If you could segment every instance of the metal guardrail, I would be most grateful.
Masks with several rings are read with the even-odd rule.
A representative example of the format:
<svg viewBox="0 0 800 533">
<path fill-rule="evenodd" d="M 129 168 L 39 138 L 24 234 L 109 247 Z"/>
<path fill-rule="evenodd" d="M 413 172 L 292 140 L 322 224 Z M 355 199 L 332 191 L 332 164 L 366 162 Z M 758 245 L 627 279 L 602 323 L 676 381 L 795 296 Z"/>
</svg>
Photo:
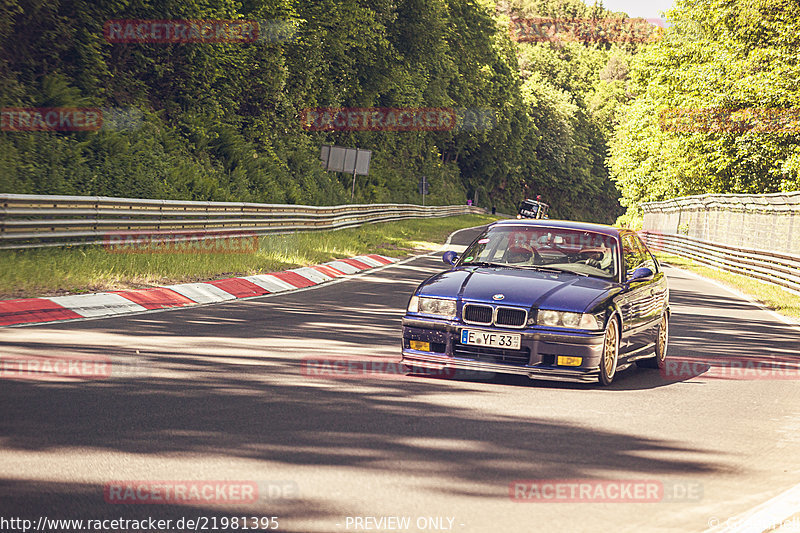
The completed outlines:
<svg viewBox="0 0 800 533">
<path fill-rule="evenodd" d="M 201 232 L 208 238 L 228 236 L 233 232 L 259 235 L 294 232 L 300 230 L 324 230 L 346 228 L 369 223 L 412 218 L 440 217 L 474 213 L 485 213 L 485 209 L 467 206 L 422 206 L 407 204 L 385 204 L 322 206 L 163 200 L 98 197 L 0 194 L 0 249 L 15 249 L 70 245 L 103 244 L 109 236 L 121 232 L 149 234 L 148 240 L 152 240 L 152 235 L 171 235 L 192 232 Z"/>
<path fill-rule="evenodd" d="M 679 234 L 666 234 L 644 230 L 642 234 L 651 249 L 690 258 L 699 263 L 754 278 L 795 291 L 800 293 L 800 255 L 788 254 L 762 250 L 748 249 L 714 243 Z"/>
</svg>

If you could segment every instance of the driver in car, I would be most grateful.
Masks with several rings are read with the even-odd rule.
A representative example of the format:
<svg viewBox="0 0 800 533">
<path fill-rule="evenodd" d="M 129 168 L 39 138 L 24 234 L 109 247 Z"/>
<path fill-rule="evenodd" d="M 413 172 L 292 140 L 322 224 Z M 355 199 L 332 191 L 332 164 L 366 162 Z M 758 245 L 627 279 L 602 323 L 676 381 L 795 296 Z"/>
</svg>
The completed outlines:
<svg viewBox="0 0 800 533">
<path fill-rule="evenodd" d="M 508 248 L 506 255 L 506 261 L 509 263 L 526 263 L 530 261 L 534 254 L 532 248 L 526 243 L 516 243 Z"/>
<path fill-rule="evenodd" d="M 585 249 L 581 251 L 582 262 L 587 265 L 602 270 L 607 270 L 611 265 L 612 256 L 610 248 L 593 248 L 591 249 Z"/>
</svg>

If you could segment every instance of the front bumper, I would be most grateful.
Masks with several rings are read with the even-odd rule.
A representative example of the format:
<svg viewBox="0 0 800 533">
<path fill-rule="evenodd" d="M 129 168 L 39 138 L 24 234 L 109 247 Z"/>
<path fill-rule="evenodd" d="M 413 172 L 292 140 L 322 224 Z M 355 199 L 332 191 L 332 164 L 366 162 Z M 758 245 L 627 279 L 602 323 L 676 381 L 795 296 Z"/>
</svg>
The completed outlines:
<svg viewBox="0 0 800 533">
<path fill-rule="evenodd" d="M 507 328 L 471 326 L 452 321 L 430 318 L 407 317 L 403 320 L 402 360 L 405 365 L 442 371 L 444 375 L 458 375 L 458 371 L 482 372 L 525 375 L 532 379 L 583 382 L 597 382 L 599 375 L 604 333 L 573 331 L 562 328 L 534 327 L 520 330 Z M 460 340 L 460 331 L 465 328 L 522 335 L 521 350 L 505 350 L 461 345 Z M 581 366 L 560 366 L 556 364 L 558 356 L 581 357 Z M 412 340 L 430 343 L 431 351 L 412 350 L 409 345 Z"/>
</svg>

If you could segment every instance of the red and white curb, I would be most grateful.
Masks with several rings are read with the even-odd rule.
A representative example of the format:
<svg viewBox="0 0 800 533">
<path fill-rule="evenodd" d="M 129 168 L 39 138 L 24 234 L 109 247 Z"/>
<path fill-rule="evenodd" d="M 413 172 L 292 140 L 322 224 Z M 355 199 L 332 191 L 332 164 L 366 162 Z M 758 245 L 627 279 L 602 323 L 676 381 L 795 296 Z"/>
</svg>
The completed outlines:
<svg viewBox="0 0 800 533">
<path fill-rule="evenodd" d="M 0 301 L 0 326 L 5 326 L 111 316 L 160 309 L 215 303 L 241 298 L 253 297 L 310 287 L 362 271 L 395 263 L 396 259 L 374 254 L 332 261 L 324 264 L 265 274 L 223 279 L 205 282 L 178 284 L 155 288 L 52 297 Z"/>
</svg>

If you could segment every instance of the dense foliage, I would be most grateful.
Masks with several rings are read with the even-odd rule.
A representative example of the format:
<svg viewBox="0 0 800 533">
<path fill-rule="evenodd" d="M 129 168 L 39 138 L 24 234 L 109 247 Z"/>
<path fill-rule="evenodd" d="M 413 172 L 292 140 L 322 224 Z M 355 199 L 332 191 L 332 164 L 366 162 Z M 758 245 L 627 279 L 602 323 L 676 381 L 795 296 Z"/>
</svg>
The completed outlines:
<svg viewBox="0 0 800 533">
<path fill-rule="evenodd" d="M 622 204 L 632 208 L 632 215 L 641 202 L 694 194 L 713 193 L 767 193 L 800 189 L 800 55 L 800 5 L 794 0 L 676 0 L 675 6 L 666 16 L 672 24 L 657 43 L 652 44 L 634 58 L 631 66 L 629 90 L 637 96 L 625 110 L 613 141 L 610 162 L 614 177 L 623 195 Z M 762 127 L 758 125 L 774 111 L 790 120 L 779 127 Z M 671 128 L 666 113 L 682 109 L 678 128 Z M 718 117 L 714 123 L 712 110 L 723 110 L 730 122 Z M 742 120 L 736 124 L 737 109 Z"/>
<path fill-rule="evenodd" d="M 629 99 L 627 75 L 632 50 L 612 43 L 514 43 L 508 31 L 509 15 L 590 17 L 608 14 L 600 8 L 588 8 L 577 0 L 518 0 L 496 4 L 487 0 L 162 0 L 7 0 L 0 9 L 0 107 L 96 106 L 139 110 L 140 120 L 95 132 L 0 132 L 0 192 L 326 204 L 349 202 L 351 176 L 324 171 L 319 162 L 320 144 L 335 144 L 374 150 L 370 176 L 357 178 L 356 202 L 421 202 L 416 183 L 423 174 L 431 182 L 429 203 L 462 203 L 474 197 L 479 205 L 512 212 L 523 197 L 542 194 L 556 216 L 609 222 L 619 214 L 618 194 L 606 168 L 608 144 L 620 105 Z M 450 107 L 494 110 L 493 127 L 434 132 L 311 132 L 301 128 L 301 110 L 318 107 Z M 290 21 L 294 29 L 289 39 L 210 44 L 110 43 L 103 36 L 103 26 L 110 19 L 232 19 Z"/>
</svg>

